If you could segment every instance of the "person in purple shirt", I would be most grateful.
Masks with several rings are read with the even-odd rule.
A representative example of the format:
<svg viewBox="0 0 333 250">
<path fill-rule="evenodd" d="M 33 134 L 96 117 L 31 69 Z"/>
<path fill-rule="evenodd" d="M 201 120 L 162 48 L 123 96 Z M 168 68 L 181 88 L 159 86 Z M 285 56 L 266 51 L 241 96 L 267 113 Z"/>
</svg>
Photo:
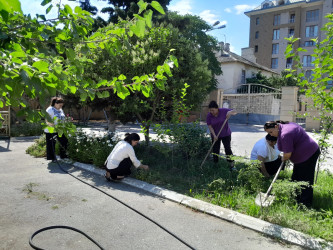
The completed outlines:
<svg viewBox="0 0 333 250">
<path fill-rule="evenodd" d="M 295 123 L 279 121 L 271 121 L 265 123 L 264 128 L 267 133 L 278 138 L 277 144 L 278 148 L 283 154 L 282 161 L 290 160 L 294 164 L 292 177 L 292 181 L 304 181 L 308 182 L 310 186 L 303 188 L 297 199 L 297 201 L 309 207 L 312 203 L 313 197 L 313 186 L 315 170 L 317 160 L 320 154 L 320 150 L 318 145 L 305 131 L 302 127 Z"/>
<path fill-rule="evenodd" d="M 212 143 L 216 142 L 215 143 L 212 150 L 213 154 L 214 152 L 213 159 L 216 164 L 218 161 L 220 150 L 221 140 L 225 149 L 225 153 L 227 156 L 227 160 L 230 165 L 231 170 L 234 165 L 234 161 L 229 158 L 233 154 L 231 148 L 231 131 L 227 121 L 221 132 L 220 131 L 225 120 L 230 118 L 232 115 L 236 115 L 238 113 L 232 109 L 222 108 L 218 108 L 216 101 L 211 101 L 209 104 L 209 112 L 206 121 L 211 134 Z"/>
</svg>

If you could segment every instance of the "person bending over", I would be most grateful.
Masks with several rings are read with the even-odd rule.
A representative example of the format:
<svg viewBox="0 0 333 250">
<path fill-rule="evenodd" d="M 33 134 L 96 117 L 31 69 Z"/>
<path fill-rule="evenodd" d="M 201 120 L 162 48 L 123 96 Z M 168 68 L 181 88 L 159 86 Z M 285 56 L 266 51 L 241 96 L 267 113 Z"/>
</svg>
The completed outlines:
<svg viewBox="0 0 333 250">
<path fill-rule="evenodd" d="M 211 134 L 212 142 L 213 144 L 215 141 L 212 151 L 214 153 L 213 158 L 214 162 L 217 163 L 219 157 L 217 156 L 220 152 L 221 141 L 223 144 L 229 165 L 232 170 L 234 165 L 234 161 L 229 158 L 233 155 L 231 148 L 231 131 L 227 121 L 221 132 L 220 131 L 226 119 L 229 119 L 232 115 L 236 115 L 238 113 L 232 109 L 222 108 L 218 108 L 216 101 L 211 101 L 208 106 L 209 110 L 206 121 Z"/>
<path fill-rule="evenodd" d="M 106 170 L 105 178 L 109 181 L 114 180 L 120 180 L 127 176 L 131 174 L 131 170 L 130 169 L 133 164 L 137 168 L 141 168 L 147 170 L 149 169 L 148 165 L 143 165 L 137 158 L 134 151 L 134 147 L 139 143 L 140 137 L 137 133 L 126 133 L 123 141 L 118 142 L 110 154 L 105 162 Z"/>
<path fill-rule="evenodd" d="M 309 186 L 305 186 L 301 191 L 297 198 L 298 203 L 301 203 L 309 207 L 312 203 L 313 197 L 313 188 L 315 169 L 317 160 L 320 154 L 320 150 L 318 145 L 305 131 L 302 127 L 295 123 L 280 121 L 270 121 L 265 123 L 264 128 L 267 133 L 278 138 L 277 143 L 278 149 L 283 152 L 282 161 L 290 160 L 294 164 L 292 176 L 292 181 L 304 181 L 309 183 Z"/>
<path fill-rule="evenodd" d="M 268 134 L 267 134 L 265 138 L 263 138 L 256 142 L 251 152 L 251 156 L 250 159 L 253 160 L 259 160 L 261 165 L 260 170 L 263 175 L 267 177 L 269 177 L 277 173 L 278 170 L 282 162 L 280 155 L 280 151 L 278 150 L 276 145 L 277 139 L 277 137 L 272 136 Z"/>
</svg>

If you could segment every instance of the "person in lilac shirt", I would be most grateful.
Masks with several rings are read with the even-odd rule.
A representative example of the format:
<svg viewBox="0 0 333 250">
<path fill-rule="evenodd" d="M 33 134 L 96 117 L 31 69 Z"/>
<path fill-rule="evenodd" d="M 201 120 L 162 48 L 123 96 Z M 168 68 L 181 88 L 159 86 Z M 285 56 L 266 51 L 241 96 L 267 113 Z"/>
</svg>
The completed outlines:
<svg viewBox="0 0 333 250">
<path fill-rule="evenodd" d="M 283 154 L 282 161 L 290 160 L 294 164 L 292 177 L 292 181 L 304 181 L 308 182 L 310 186 L 303 188 L 297 199 L 297 201 L 309 207 L 312 203 L 313 197 L 313 186 L 315 170 L 317 160 L 320 154 L 320 150 L 318 145 L 305 131 L 302 127 L 295 123 L 279 121 L 271 121 L 265 123 L 264 128 L 267 133 L 278 138 L 277 144 L 278 148 Z"/>
<path fill-rule="evenodd" d="M 212 150 L 214 163 L 218 163 L 218 156 L 220 152 L 221 141 L 222 142 L 225 150 L 225 154 L 227 155 L 227 160 L 230 165 L 231 170 L 234 165 L 234 161 L 230 159 L 230 156 L 233 155 L 231 148 L 231 131 L 227 121 L 221 132 L 220 131 L 223 125 L 224 121 L 232 116 L 237 114 L 237 112 L 231 109 L 223 108 L 218 108 L 216 101 L 211 101 L 209 104 L 209 112 L 206 121 L 211 134 L 212 143 L 216 142 L 215 143 Z"/>
</svg>

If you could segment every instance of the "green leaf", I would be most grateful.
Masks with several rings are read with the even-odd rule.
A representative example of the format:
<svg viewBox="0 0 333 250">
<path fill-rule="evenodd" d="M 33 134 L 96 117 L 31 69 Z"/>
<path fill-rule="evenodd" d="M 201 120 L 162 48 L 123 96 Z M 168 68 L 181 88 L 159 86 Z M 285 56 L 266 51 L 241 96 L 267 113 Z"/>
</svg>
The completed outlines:
<svg viewBox="0 0 333 250">
<path fill-rule="evenodd" d="M 106 98 L 110 97 L 110 93 L 107 91 L 103 91 L 102 94 L 104 98 Z"/>
<path fill-rule="evenodd" d="M 80 95 L 80 99 L 81 101 L 85 101 L 87 97 L 88 96 L 86 92 L 81 92 Z"/>
<path fill-rule="evenodd" d="M 53 6 L 52 3 L 46 10 L 46 14 L 48 14 L 51 10 Z"/>
<path fill-rule="evenodd" d="M 152 20 L 153 12 L 152 10 L 148 10 L 144 15 L 145 21 L 148 27 L 151 28 L 152 26 Z"/>
<path fill-rule="evenodd" d="M 65 9 L 66 13 L 71 14 L 73 14 L 72 8 L 68 5 L 66 4 L 64 7 L 64 11 Z"/>
<path fill-rule="evenodd" d="M 34 62 L 32 66 L 38 69 L 39 71 L 44 72 L 49 72 L 48 66 L 50 65 L 47 62 L 43 61 L 36 61 L 38 62 Z"/>
<path fill-rule="evenodd" d="M 130 25 L 130 30 L 138 37 L 143 37 L 145 32 L 145 21 L 141 20 L 137 20 L 135 24 L 131 26 Z"/>
<path fill-rule="evenodd" d="M 156 1 L 152 1 L 151 4 L 152 7 L 156 10 L 162 14 L 165 14 L 164 10 L 160 4 L 160 3 Z"/>
<path fill-rule="evenodd" d="M 77 90 L 78 89 L 74 86 L 69 86 L 70 92 L 73 94 L 75 94 Z"/>
<path fill-rule="evenodd" d="M 10 55 L 13 57 L 18 57 L 25 58 L 26 56 L 25 52 L 23 51 L 14 51 L 16 52 L 12 52 Z"/>
<path fill-rule="evenodd" d="M 74 10 L 76 14 L 77 12 L 78 14 L 82 12 L 82 11 L 81 7 L 77 6 L 76 6 Z"/>
<path fill-rule="evenodd" d="M 172 55 L 170 55 L 170 60 L 173 61 L 174 64 L 177 68 L 178 66 L 178 61 L 176 57 Z"/>
<path fill-rule="evenodd" d="M 53 0 L 43 0 L 43 3 L 42 1 L 41 6 L 44 6 L 51 2 Z"/>
<path fill-rule="evenodd" d="M 125 75 L 121 74 L 118 78 L 119 80 L 123 81 L 127 79 Z"/>
<path fill-rule="evenodd" d="M 142 11 L 146 10 L 146 9 L 148 5 L 148 3 L 147 3 L 142 0 L 141 0 L 137 3 L 139 7 L 139 13 L 138 11 L 139 14 L 143 12 Z"/>
<path fill-rule="evenodd" d="M 0 11 L 4 10 L 5 11 L 10 13 L 17 12 L 24 14 L 23 13 L 21 9 L 21 4 L 19 0 L 0 0 Z"/>
</svg>

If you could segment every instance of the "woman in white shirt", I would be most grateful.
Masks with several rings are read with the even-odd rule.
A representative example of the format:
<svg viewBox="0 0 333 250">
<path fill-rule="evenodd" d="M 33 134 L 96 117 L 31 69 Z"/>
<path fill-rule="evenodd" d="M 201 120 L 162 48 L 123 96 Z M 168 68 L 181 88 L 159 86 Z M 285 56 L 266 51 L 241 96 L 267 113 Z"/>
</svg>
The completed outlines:
<svg viewBox="0 0 333 250">
<path fill-rule="evenodd" d="M 120 180 L 127 176 L 131 174 L 131 170 L 130 169 L 133 164 L 137 168 L 141 168 L 147 170 L 149 169 L 148 165 L 143 165 L 137 158 L 134 151 L 133 147 L 139 143 L 140 137 L 137 133 L 126 133 L 124 141 L 118 142 L 108 157 L 105 163 L 106 171 L 105 177 L 108 181 L 115 180 Z"/>
<path fill-rule="evenodd" d="M 68 141 L 64 134 L 60 137 L 59 138 L 58 133 L 50 133 L 47 127 L 44 131 L 46 135 L 47 160 L 52 160 L 53 163 L 56 159 L 55 158 L 55 146 L 56 140 L 57 138 L 60 144 L 61 144 L 60 149 L 60 158 L 67 158 L 66 152 L 67 148 Z M 52 96 L 50 105 L 46 110 L 50 117 L 53 122 L 50 122 L 46 121 L 47 125 L 52 127 L 57 124 L 59 120 L 65 120 L 65 115 L 62 109 L 64 102 L 63 98 L 57 97 L 53 97 Z"/>
<path fill-rule="evenodd" d="M 259 160 L 261 164 L 260 170 L 263 175 L 267 177 L 269 177 L 275 174 L 278 170 L 282 162 L 280 156 L 280 152 L 277 148 L 276 144 L 277 140 L 277 137 L 272 136 L 268 134 L 267 134 L 265 138 L 263 138 L 256 142 L 251 152 L 251 160 Z"/>
</svg>

